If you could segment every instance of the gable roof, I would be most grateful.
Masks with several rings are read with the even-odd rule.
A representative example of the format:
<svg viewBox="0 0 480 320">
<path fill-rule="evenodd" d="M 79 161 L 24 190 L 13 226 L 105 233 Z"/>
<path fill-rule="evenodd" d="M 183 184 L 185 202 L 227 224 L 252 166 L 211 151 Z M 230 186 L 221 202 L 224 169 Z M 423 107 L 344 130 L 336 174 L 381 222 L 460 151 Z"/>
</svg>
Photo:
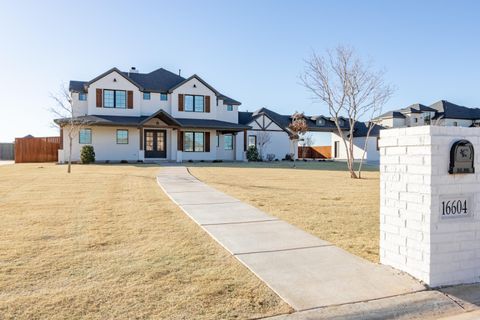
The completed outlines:
<svg viewBox="0 0 480 320">
<path fill-rule="evenodd" d="M 429 106 L 436 111 L 435 119 L 441 118 L 460 119 L 474 120 L 480 119 L 480 108 L 470 108 L 454 104 L 445 100 L 441 100 Z"/>
<path fill-rule="evenodd" d="M 406 117 L 402 112 L 398 111 L 389 111 L 375 118 L 376 121 L 376 119 L 385 118 L 396 118 L 405 119 Z"/>
<path fill-rule="evenodd" d="M 172 92 L 176 88 L 188 81 L 195 78 L 214 92 L 218 98 L 223 100 L 224 104 L 239 105 L 242 103 L 220 93 L 196 74 L 186 79 L 174 73 L 162 68 L 160 68 L 149 73 L 127 72 L 120 71 L 119 69 L 114 67 L 89 81 L 82 81 L 72 80 L 69 84 L 69 90 L 72 92 L 85 92 L 89 85 L 104 77 L 112 72 L 116 72 L 136 86 L 142 91 L 164 93 Z"/>
<path fill-rule="evenodd" d="M 123 77 L 128 81 L 139 88 L 139 90 L 143 91 L 143 87 L 128 76 L 127 75 L 127 74 L 119 70 L 118 68 L 114 67 L 89 81 L 85 83 L 86 88 L 87 87 L 93 83 L 104 77 L 109 74 L 113 72 L 116 72 Z"/>
<path fill-rule="evenodd" d="M 368 132 L 368 121 L 367 123 L 363 122 L 356 122 L 355 124 L 355 128 L 353 134 L 354 137 L 366 137 Z M 374 124 L 370 132 L 370 137 L 378 137 L 381 129 L 386 129 L 386 128 L 377 124 Z"/>
</svg>

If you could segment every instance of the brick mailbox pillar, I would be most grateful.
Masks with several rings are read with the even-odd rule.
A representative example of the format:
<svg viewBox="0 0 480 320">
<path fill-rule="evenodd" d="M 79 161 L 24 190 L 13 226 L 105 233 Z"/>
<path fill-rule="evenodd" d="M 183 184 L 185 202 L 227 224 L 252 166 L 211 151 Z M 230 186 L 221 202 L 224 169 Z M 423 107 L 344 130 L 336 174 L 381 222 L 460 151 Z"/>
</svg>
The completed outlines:
<svg viewBox="0 0 480 320">
<path fill-rule="evenodd" d="M 432 126 L 381 130 L 379 143 L 380 153 L 380 262 L 400 269 L 423 281 L 432 287 L 465 283 L 480 282 L 480 128 Z"/>
</svg>

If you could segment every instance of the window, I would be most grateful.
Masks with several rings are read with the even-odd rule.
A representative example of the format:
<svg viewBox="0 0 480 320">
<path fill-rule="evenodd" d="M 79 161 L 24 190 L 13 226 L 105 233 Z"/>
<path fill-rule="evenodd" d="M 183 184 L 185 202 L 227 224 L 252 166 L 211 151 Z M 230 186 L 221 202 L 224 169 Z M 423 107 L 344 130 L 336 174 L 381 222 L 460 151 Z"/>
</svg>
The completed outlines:
<svg viewBox="0 0 480 320">
<path fill-rule="evenodd" d="M 202 132 L 184 132 L 184 151 L 187 152 L 204 152 L 204 133 Z"/>
<path fill-rule="evenodd" d="M 317 120 L 317 124 L 321 126 L 324 126 L 325 124 L 325 119 L 321 118 Z"/>
<path fill-rule="evenodd" d="M 418 118 L 414 118 L 414 122 L 417 123 L 418 123 Z"/>
<path fill-rule="evenodd" d="M 149 92 L 143 92 L 143 100 L 150 100 L 151 98 L 151 93 Z"/>
<path fill-rule="evenodd" d="M 227 150 L 233 150 L 233 135 L 229 134 L 228 135 L 224 135 L 224 149 Z"/>
<path fill-rule="evenodd" d="M 217 133 L 216 140 L 216 146 L 218 149 L 219 145 L 220 137 Z"/>
<path fill-rule="evenodd" d="M 128 144 L 128 130 L 122 129 L 118 129 L 116 135 L 116 140 L 117 144 Z"/>
<path fill-rule="evenodd" d="M 115 107 L 118 108 L 126 108 L 126 91 L 115 91 Z"/>
<path fill-rule="evenodd" d="M 253 135 L 249 135 L 248 138 L 248 146 L 256 146 L 257 144 L 257 137 Z"/>
<path fill-rule="evenodd" d="M 103 90 L 103 106 L 106 108 L 126 108 L 126 91 L 118 90 Z"/>
<path fill-rule="evenodd" d="M 92 133 L 91 129 L 81 129 L 79 133 L 79 143 L 82 144 L 91 144 L 92 142 Z"/>
<path fill-rule="evenodd" d="M 168 99 L 168 97 L 166 93 L 161 93 L 160 96 L 160 100 L 163 101 L 167 101 Z"/>
<path fill-rule="evenodd" d="M 80 92 L 79 95 L 79 100 L 82 101 L 86 101 L 87 99 L 87 94 L 82 92 Z"/>
<path fill-rule="evenodd" d="M 204 112 L 204 96 L 185 95 L 184 100 L 184 110 L 188 112 Z"/>
<path fill-rule="evenodd" d="M 103 106 L 106 108 L 112 108 L 115 106 L 114 101 L 114 90 L 103 90 Z"/>
<path fill-rule="evenodd" d="M 429 113 L 425 113 L 424 116 L 424 122 L 426 125 L 430 125 L 431 123 L 431 114 Z"/>
<path fill-rule="evenodd" d="M 227 111 L 233 111 L 233 105 L 227 105 Z"/>
<path fill-rule="evenodd" d="M 453 122 L 453 126 L 458 126 L 458 122 L 454 121 L 456 122 Z"/>
</svg>

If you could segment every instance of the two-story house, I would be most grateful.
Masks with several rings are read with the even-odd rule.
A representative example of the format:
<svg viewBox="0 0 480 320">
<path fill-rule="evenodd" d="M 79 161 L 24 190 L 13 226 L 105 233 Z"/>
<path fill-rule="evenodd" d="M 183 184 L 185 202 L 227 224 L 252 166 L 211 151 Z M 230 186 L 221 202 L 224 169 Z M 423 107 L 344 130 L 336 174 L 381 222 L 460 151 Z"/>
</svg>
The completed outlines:
<svg viewBox="0 0 480 320">
<path fill-rule="evenodd" d="M 383 114 L 374 120 L 378 124 L 387 128 L 406 127 L 429 125 L 452 126 L 460 126 L 467 127 L 478 126 L 480 119 L 480 109 L 462 106 L 443 100 L 441 100 L 429 106 L 417 103 L 404 108 L 388 112 Z"/>
<path fill-rule="evenodd" d="M 72 147 L 72 161 L 79 161 L 80 151 L 83 145 L 93 145 L 97 161 L 148 161 L 167 160 L 171 161 L 206 160 L 234 160 L 243 161 L 245 157 L 247 130 L 251 127 L 239 123 L 238 107 L 240 102 L 223 95 L 197 75 L 185 78 L 161 68 L 149 73 L 139 73 L 134 67 L 128 72 L 123 72 L 114 67 L 89 81 L 71 81 L 69 87 L 71 94 L 75 120 L 84 123 Z M 63 145 L 59 151 L 59 162 L 65 162 L 68 158 L 69 147 L 68 138 L 62 133 L 69 122 L 65 119 L 54 120 L 61 128 Z"/>
</svg>

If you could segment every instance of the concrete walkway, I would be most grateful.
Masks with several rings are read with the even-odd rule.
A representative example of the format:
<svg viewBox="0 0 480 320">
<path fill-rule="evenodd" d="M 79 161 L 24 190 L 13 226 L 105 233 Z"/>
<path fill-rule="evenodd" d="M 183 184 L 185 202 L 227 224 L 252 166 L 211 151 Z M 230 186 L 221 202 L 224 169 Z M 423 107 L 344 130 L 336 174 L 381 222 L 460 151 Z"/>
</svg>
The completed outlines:
<svg viewBox="0 0 480 320">
<path fill-rule="evenodd" d="M 14 163 L 14 161 L 6 160 L 0 160 L 0 166 L 5 165 L 15 164 Z"/>
<path fill-rule="evenodd" d="M 160 186 L 177 205 L 227 250 L 231 253 L 297 311 L 306 310 L 329 306 L 368 301 L 425 290 L 422 284 L 408 275 L 385 266 L 374 264 L 355 256 L 262 211 L 239 200 L 214 189 L 191 176 L 185 167 L 164 167 L 157 179 Z"/>
</svg>

